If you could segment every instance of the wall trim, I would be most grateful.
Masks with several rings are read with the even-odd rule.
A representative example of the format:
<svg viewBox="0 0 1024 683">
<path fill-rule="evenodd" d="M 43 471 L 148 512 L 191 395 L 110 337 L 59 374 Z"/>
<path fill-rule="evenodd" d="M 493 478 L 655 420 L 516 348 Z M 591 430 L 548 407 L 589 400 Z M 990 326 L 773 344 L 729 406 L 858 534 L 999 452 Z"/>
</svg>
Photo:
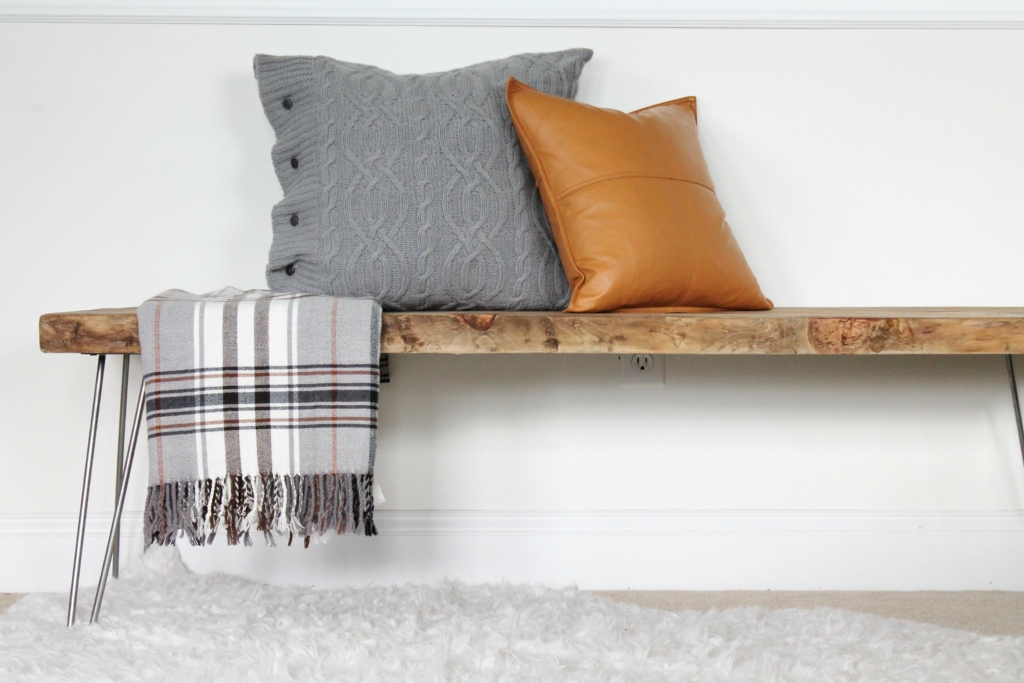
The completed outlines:
<svg viewBox="0 0 1024 683">
<path fill-rule="evenodd" d="M 0 22 L 260 24 L 299 24 L 441 26 L 525 26 L 755 28 L 1024 28 L 1024 3 L 1014 0 L 833 0 L 827 3 L 802 0 L 638 0 L 629 3 L 618 0 L 494 0 L 485 4 L 474 0 L 450 0 L 414 3 L 395 0 L 277 0 L 222 0 L 207 3 L 194 0 L 0 0 Z"/>
<path fill-rule="evenodd" d="M 37 514 L 35 515 L 0 515 L 0 539 L 34 537 L 59 537 L 74 536 L 77 524 L 77 516 L 65 514 Z M 108 534 L 112 512 L 89 514 L 86 533 L 89 538 L 102 537 L 104 543 Z M 126 512 L 122 515 L 122 535 L 142 537 L 142 512 Z"/>
<path fill-rule="evenodd" d="M 377 513 L 380 534 L 391 536 L 472 536 L 533 535 L 560 536 L 599 535 L 651 536 L 748 534 L 933 534 L 1024 533 L 1024 511 L 823 511 L 819 510 L 683 511 L 539 511 L 517 512 L 459 511 L 412 511 L 382 510 Z"/>
<path fill-rule="evenodd" d="M 912 534 L 1024 534 L 1024 510 L 960 511 L 870 510 L 679 510 L 654 511 L 620 510 L 544 511 L 414 510 L 377 509 L 375 516 L 380 536 L 479 536 L 536 535 L 548 536 L 581 535 L 635 535 L 754 534 Z M 74 535 L 78 518 L 67 514 L 38 514 L 34 515 L 0 515 L 0 538 Z M 107 537 L 111 512 L 89 514 L 86 535 Z M 142 513 L 125 511 L 122 520 L 123 534 L 142 537 Z"/>
<path fill-rule="evenodd" d="M 588 589 L 763 590 L 1024 590 L 1024 511 L 603 511 L 557 512 L 411 511 L 379 510 L 379 538 L 339 537 L 303 550 L 302 546 L 265 548 L 259 538 L 254 548 L 230 548 L 219 542 L 208 548 L 179 547 L 184 560 L 195 572 L 224 571 L 271 583 L 354 585 L 432 581 L 447 577 L 470 581 L 540 582 L 555 585 L 575 584 Z M 76 519 L 73 515 L 0 516 L 0 592 L 63 591 L 68 585 Z M 101 513 L 89 520 L 82 585 L 95 584 L 110 515 Z M 141 513 L 125 516 L 124 551 L 128 561 L 142 553 Z"/>
</svg>

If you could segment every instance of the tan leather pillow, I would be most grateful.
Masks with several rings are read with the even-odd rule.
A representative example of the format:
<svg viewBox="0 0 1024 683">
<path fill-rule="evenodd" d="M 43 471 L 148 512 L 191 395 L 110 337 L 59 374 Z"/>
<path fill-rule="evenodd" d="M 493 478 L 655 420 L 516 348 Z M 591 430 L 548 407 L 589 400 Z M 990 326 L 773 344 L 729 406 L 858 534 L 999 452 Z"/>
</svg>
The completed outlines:
<svg viewBox="0 0 1024 683">
<path fill-rule="evenodd" d="M 772 303 L 764 297 L 724 217 L 698 141 L 695 98 L 690 97 L 659 104 L 627 114 L 541 93 L 512 78 L 507 83 L 506 98 L 526 156 L 536 179 L 572 293 L 567 312 L 589 312 L 621 310 L 687 311 L 714 309 L 770 310 Z"/>
</svg>

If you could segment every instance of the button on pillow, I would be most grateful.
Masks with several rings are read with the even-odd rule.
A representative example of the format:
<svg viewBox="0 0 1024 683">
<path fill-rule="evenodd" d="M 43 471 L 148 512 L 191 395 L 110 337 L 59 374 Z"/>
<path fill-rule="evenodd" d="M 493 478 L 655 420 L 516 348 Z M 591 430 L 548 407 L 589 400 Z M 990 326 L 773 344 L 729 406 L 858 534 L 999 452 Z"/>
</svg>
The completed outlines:
<svg viewBox="0 0 1024 683">
<path fill-rule="evenodd" d="M 323 57 L 277 57 L 258 54 L 254 63 L 263 108 L 278 137 L 271 156 L 285 195 L 272 214 L 274 234 L 266 279 L 272 290 L 375 298 L 388 310 L 475 309 L 561 310 L 569 300 L 569 288 L 530 169 L 524 158 L 503 96 L 510 75 L 557 97 L 574 98 L 582 69 L 593 53 L 588 49 L 521 55 L 447 72 L 421 75 L 397 75 L 372 66 L 347 63 Z"/>
<path fill-rule="evenodd" d="M 627 310 L 768 309 L 773 305 L 764 297 L 726 221 L 715 192 L 697 137 L 695 98 L 686 98 L 649 107 L 630 114 L 582 104 L 537 91 L 512 78 L 507 85 L 507 100 L 524 150 L 535 175 L 572 290 L 568 312 Z"/>
</svg>

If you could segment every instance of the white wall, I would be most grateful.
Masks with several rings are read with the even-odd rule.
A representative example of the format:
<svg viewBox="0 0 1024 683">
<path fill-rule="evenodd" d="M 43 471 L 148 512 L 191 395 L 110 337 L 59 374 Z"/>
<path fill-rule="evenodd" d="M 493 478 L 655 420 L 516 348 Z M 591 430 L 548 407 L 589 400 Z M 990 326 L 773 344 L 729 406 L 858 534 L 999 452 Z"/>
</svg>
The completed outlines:
<svg viewBox="0 0 1024 683">
<path fill-rule="evenodd" d="M 1024 30 L 818 30 L 0 24 L 0 208 L 4 333 L 0 338 L 0 557 L 0 589 L 62 588 L 68 570 L 24 544 L 45 526 L 48 557 L 69 557 L 95 363 L 78 356 L 43 356 L 37 349 L 36 320 L 45 311 L 132 305 L 165 288 L 260 287 L 270 238 L 269 211 L 281 194 L 268 159 L 273 136 L 260 108 L 250 65 L 253 53 L 323 54 L 404 72 L 438 70 L 521 52 L 588 46 L 596 52 L 582 79 L 579 100 L 625 110 L 690 94 L 698 95 L 702 142 L 730 222 L 764 290 L 779 305 L 1021 305 L 1024 165 Z M 750 542 L 733 537 L 726 555 L 680 541 L 679 556 L 702 565 L 700 577 L 683 567 L 652 578 L 591 569 L 630 540 L 622 525 L 601 527 L 612 540 L 566 558 L 491 565 L 467 578 L 575 579 L 596 587 L 1024 588 L 1024 526 L 999 512 L 1024 507 L 1024 478 L 1002 358 L 668 358 L 665 388 L 644 390 L 620 388 L 615 357 L 392 357 L 393 383 L 383 389 L 377 472 L 387 498 L 383 511 L 476 511 L 527 514 L 541 526 L 565 510 L 606 522 L 614 511 L 673 511 L 674 519 L 699 519 L 705 537 L 732 514 L 749 521 Z M 914 580 L 913 514 L 955 520 L 933 532 L 953 556 L 981 552 L 969 567 Z M 92 509 L 110 510 L 117 363 L 110 366 Z M 804 530 L 810 537 L 879 534 L 878 544 L 814 556 L 816 543 L 785 544 Z M 263 559 L 215 550 L 189 556 L 194 565 L 259 574 Z M 323 580 L 311 553 L 296 555 L 274 580 Z M 455 552 L 429 572 L 410 560 L 393 579 L 461 574 Z M 462 552 L 482 552 L 475 541 L 503 528 L 496 522 L 460 536 Z M 759 510 L 795 511 L 801 525 L 757 523 Z M 828 524 L 838 513 L 875 519 L 874 531 Z M 777 580 L 762 572 L 765 538 L 777 549 Z M 996 553 L 956 544 L 990 531 Z M 145 463 L 136 472 L 130 508 L 142 507 Z M 651 542 L 649 562 L 671 562 Z"/>
</svg>

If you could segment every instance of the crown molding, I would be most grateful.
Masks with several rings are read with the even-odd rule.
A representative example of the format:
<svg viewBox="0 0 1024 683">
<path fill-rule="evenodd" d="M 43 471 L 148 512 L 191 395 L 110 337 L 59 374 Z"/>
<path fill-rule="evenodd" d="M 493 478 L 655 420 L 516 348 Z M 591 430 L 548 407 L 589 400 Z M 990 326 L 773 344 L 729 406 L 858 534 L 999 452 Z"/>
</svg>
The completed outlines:
<svg viewBox="0 0 1024 683">
<path fill-rule="evenodd" d="M 501 26 L 757 28 L 1024 28 L 1024 0 L 634 0 L 627 2 L 616 0 L 393 0 L 220 0 L 211 3 L 189 0 L 0 0 L 0 22 L 261 24 L 302 25 Z"/>
</svg>

